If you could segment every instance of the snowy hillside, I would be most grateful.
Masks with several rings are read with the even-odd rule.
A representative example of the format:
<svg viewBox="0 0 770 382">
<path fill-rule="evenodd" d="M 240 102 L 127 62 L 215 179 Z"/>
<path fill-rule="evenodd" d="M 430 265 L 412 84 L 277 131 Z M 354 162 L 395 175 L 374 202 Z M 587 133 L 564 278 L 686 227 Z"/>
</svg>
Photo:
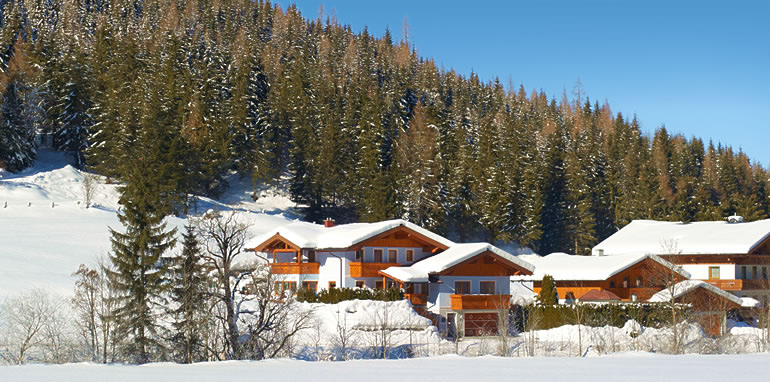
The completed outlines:
<svg viewBox="0 0 770 382">
<path fill-rule="evenodd" d="M 72 274 L 80 264 L 95 265 L 98 256 L 107 255 L 110 250 L 108 226 L 119 230 L 123 228 L 117 217 L 119 192 L 116 185 L 106 185 L 101 177 L 96 187 L 91 208 L 85 209 L 83 183 L 85 174 L 68 164 L 66 155 L 57 152 L 41 151 L 34 167 L 17 174 L 0 172 L 0 296 L 14 295 L 33 288 L 44 288 L 62 295 L 71 295 L 74 286 Z M 256 203 L 251 199 L 252 187 L 249 178 L 243 179 L 234 176 L 229 179 L 232 187 L 220 202 L 205 198 L 198 198 L 198 210 L 204 212 L 210 208 L 239 211 L 240 219 L 251 224 L 253 236 L 292 221 L 296 216 L 291 211 L 294 204 L 284 195 L 272 189 L 259 190 L 260 197 Z M 170 226 L 182 228 L 188 220 L 171 216 L 167 221 Z"/>
</svg>

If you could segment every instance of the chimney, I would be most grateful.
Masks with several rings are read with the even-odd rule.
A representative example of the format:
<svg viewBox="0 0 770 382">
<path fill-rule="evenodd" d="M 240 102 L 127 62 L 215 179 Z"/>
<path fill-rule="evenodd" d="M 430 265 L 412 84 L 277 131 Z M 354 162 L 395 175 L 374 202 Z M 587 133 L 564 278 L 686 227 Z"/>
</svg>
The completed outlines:
<svg viewBox="0 0 770 382">
<path fill-rule="evenodd" d="M 334 227 L 335 223 L 335 220 L 331 218 L 326 218 L 324 221 L 324 226 L 327 228 Z"/>
<path fill-rule="evenodd" d="M 735 223 L 739 223 L 743 222 L 743 217 L 734 214 L 734 215 L 728 217 L 728 223 L 734 224 Z"/>
</svg>

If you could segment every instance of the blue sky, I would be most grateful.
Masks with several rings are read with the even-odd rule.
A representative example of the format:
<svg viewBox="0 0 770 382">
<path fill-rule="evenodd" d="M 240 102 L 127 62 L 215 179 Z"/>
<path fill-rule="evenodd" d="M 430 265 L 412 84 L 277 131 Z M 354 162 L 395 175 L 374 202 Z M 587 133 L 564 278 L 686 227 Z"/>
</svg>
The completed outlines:
<svg viewBox="0 0 770 382">
<path fill-rule="evenodd" d="M 486 81 L 499 77 L 503 83 L 523 84 L 527 90 L 541 89 L 560 100 L 563 90 L 571 95 L 579 78 L 584 92 L 591 100 L 608 100 L 614 112 L 637 116 L 647 133 L 665 124 L 670 132 L 710 139 L 740 148 L 767 168 L 770 163 L 770 121 L 770 1 L 625 1 L 621 0 L 472 2 L 466 1 L 360 1 L 305 0 L 276 2 L 284 7 L 295 2 L 305 17 L 317 17 L 322 4 L 327 15 L 335 14 L 340 23 L 349 25 L 357 32 L 368 26 L 370 33 L 380 37 L 388 26 L 396 39 L 400 38 L 404 19 L 408 20 L 409 38 L 422 56 L 434 58 L 437 63 L 465 75 L 473 71 Z"/>
</svg>

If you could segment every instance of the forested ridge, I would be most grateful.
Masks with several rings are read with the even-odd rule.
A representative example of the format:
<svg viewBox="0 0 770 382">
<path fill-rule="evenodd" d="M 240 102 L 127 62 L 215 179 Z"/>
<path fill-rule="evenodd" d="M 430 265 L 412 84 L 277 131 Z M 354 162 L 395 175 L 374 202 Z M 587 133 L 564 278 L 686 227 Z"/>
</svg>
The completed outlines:
<svg viewBox="0 0 770 382">
<path fill-rule="evenodd" d="M 388 30 L 376 36 L 365 29 L 358 34 L 332 17 L 304 18 L 296 7 L 285 9 L 267 2 L 246 0 L 139 0 L 23 1 L 3 0 L 0 45 L 0 168 L 18 172 L 34 163 L 37 135 L 58 150 L 72 152 L 77 165 L 127 184 L 128 199 L 151 193 L 160 197 L 144 203 L 162 215 L 186 212 L 189 194 L 216 196 L 227 188 L 225 177 L 234 171 L 258 184 L 287 185 L 293 200 L 305 206 L 306 219 L 316 221 L 331 215 L 341 222 L 404 218 L 461 241 L 477 238 L 514 241 L 546 255 L 554 250 L 587 255 L 591 247 L 633 219 L 718 220 L 736 212 L 750 221 L 768 217 L 767 171 L 738 150 L 657 129 L 651 137 L 642 131 L 635 117 L 612 113 L 609 104 L 592 101 L 578 92 L 573 97 L 551 95 L 440 68 L 407 41 L 395 41 Z"/>
</svg>

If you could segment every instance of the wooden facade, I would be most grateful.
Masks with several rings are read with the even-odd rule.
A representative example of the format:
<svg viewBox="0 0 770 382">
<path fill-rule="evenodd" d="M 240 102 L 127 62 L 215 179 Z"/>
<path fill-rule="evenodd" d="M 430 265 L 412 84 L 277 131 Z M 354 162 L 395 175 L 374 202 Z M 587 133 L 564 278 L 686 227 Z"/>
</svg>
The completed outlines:
<svg viewBox="0 0 770 382">
<path fill-rule="evenodd" d="M 685 280 L 684 276 L 674 272 L 651 258 L 647 258 L 627 268 L 605 280 L 555 280 L 557 292 L 560 299 L 566 299 L 570 297 L 578 299 L 591 290 L 606 290 L 612 292 L 625 301 L 637 300 L 644 301 L 650 298 L 654 294 L 664 288 L 666 284 L 672 280 L 678 282 Z M 533 290 L 538 295 L 542 288 L 542 281 L 534 281 Z"/>
</svg>

